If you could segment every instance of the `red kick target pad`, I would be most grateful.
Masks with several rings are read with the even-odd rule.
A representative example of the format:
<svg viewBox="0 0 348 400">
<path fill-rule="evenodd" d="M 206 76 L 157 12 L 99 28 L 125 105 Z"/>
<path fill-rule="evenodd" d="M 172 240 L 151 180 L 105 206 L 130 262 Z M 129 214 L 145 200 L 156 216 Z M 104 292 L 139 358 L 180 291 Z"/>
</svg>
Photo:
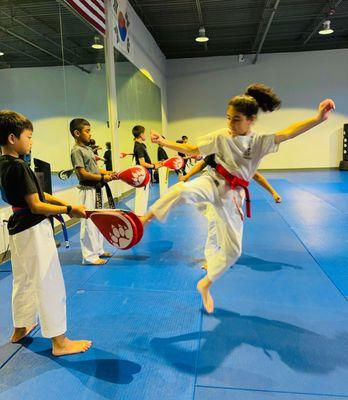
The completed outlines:
<svg viewBox="0 0 348 400">
<path fill-rule="evenodd" d="M 135 166 L 133 166 L 126 169 L 118 173 L 117 174 L 118 179 L 119 179 L 134 187 L 145 187 L 149 182 L 151 177 L 149 171 L 145 168 L 139 165 Z"/>
<path fill-rule="evenodd" d="M 143 235 L 143 226 L 139 218 L 131 211 L 106 209 L 99 210 L 94 210 L 86 211 L 87 217 L 91 219 L 108 242 L 115 247 L 124 250 L 131 248 L 140 241 Z"/>
<path fill-rule="evenodd" d="M 173 170 L 179 170 L 183 168 L 185 164 L 185 163 L 184 159 L 180 156 L 174 156 L 168 159 L 163 162 L 163 166 Z"/>
</svg>

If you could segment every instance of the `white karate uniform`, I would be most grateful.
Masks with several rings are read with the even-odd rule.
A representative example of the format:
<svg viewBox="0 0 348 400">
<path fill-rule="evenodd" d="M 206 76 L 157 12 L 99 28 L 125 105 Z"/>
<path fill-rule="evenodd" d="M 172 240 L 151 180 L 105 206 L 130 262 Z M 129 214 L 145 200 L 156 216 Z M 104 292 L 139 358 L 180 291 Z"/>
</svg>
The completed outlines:
<svg viewBox="0 0 348 400">
<path fill-rule="evenodd" d="M 14 327 L 28 327 L 36 323 L 39 318 L 42 336 L 50 338 L 64 334 L 67 328 L 66 321 L 66 295 L 64 282 L 53 233 L 52 227 L 49 220 L 45 219 L 38 224 L 17 234 L 9 236 L 13 276 L 12 309 Z"/>
<path fill-rule="evenodd" d="M 242 250 L 243 222 L 244 216 L 242 209 L 245 195 L 244 191 L 240 186 L 232 190 L 226 180 L 211 167 L 207 173 L 189 182 L 174 185 L 165 196 L 161 198 L 150 208 L 157 219 L 162 220 L 166 217 L 171 207 L 181 203 L 209 203 L 209 208 L 200 206 L 201 211 L 209 212 L 209 217 L 214 216 L 209 224 L 210 230 L 206 244 L 205 253 L 207 264 L 207 274 L 209 279 L 213 281 L 223 274 L 240 257 Z M 201 137 L 197 142 L 200 153 L 204 156 L 215 154 L 215 161 L 233 175 L 248 181 L 253 177 L 261 160 L 265 155 L 278 150 L 274 135 L 256 135 L 252 133 L 246 136 L 231 136 L 229 129 L 223 129 Z"/>
<path fill-rule="evenodd" d="M 91 264 L 95 263 L 104 252 L 104 237 L 97 228 L 90 218 L 86 219 L 80 219 L 80 240 L 82 255 L 83 261 L 82 259 L 83 264 Z M 79 201 L 82 204 L 86 206 L 87 210 L 95 209 L 96 189 L 92 187 L 87 189 L 78 189 Z M 103 189 L 102 194 L 103 196 Z"/>
</svg>

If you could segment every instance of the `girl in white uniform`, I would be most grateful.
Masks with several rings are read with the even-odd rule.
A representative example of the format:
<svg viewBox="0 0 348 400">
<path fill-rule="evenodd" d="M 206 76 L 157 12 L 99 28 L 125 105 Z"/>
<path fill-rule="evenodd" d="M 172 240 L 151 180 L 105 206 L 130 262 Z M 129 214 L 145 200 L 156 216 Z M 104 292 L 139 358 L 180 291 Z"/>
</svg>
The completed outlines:
<svg viewBox="0 0 348 400">
<path fill-rule="evenodd" d="M 152 131 L 150 140 L 165 147 L 191 155 L 201 154 L 205 156 L 215 153 L 215 162 L 221 166 L 217 169 L 212 169 L 206 174 L 186 183 L 180 183 L 172 187 L 170 191 L 156 202 L 142 219 L 145 224 L 154 217 L 163 221 L 173 205 L 183 203 L 210 203 L 213 208 L 216 221 L 216 238 L 218 245 L 214 250 L 210 249 L 206 252 L 207 262 L 207 275 L 198 282 L 197 288 L 201 295 L 204 307 L 208 313 L 212 313 L 214 309 L 214 302 L 209 290 L 212 283 L 222 275 L 240 257 L 242 249 L 243 222 L 244 216 L 242 209 L 246 194 L 245 190 L 240 184 L 246 186 L 248 181 L 253 177 L 262 158 L 269 153 L 276 152 L 280 143 L 293 138 L 309 130 L 327 119 L 330 112 L 334 107 L 334 102 L 329 99 L 325 100 L 319 105 L 317 114 L 312 118 L 296 123 L 272 135 L 257 135 L 250 130 L 256 119 L 260 107 L 264 111 L 273 111 L 280 107 L 280 100 L 273 90 L 261 84 L 254 84 L 249 86 L 244 94 L 233 98 L 229 101 L 227 109 L 227 128 L 220 130 L 199 138 L 195 145 L 187 144 L 180 144 L 166 140 L 156 132 Z M 221 174 L 230 174 L 231 179 L 235 177 L 243 180 L 233 187 Z"/>
<path fill-rule="evenodd" d="M 199 209 L 200 213 L 201 211 L 207 219 L 208 223 L 208 230 L 207 239 L 205 245 L 205 256 L 210 253 L 215 254 L 216 250 L 219 246 L 217 242 L 216 226 L 215 225 L 216 220 L 215 211 L 214 207 L 208 203 L 202 204 L 201 202 Z M 186 182 L 190 179 L 195 175 L 202 171 L 208 165 L 208 170 L 211 168 L 215 168 L 216 164 L 214 155 L 210 155 L 203 160 L 199 161 L 186 175 L 179 178 L 179 181 Z M 257 171 L 253 178 L 256 182 L 270 193 L 276 203 L 281 203 L 281 197 L 264 176 Z M 207 270 L 207 264 L 205 263 L 201 268 Z"/>
</svg>

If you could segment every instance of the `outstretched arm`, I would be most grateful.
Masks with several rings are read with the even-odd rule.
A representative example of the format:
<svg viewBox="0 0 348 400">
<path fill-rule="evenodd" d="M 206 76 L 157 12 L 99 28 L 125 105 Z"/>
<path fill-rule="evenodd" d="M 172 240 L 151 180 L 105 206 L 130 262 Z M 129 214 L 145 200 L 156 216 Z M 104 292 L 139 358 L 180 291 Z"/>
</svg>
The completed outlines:
<svg viewBox="0 0 348 400">
<path fill-rule="evenodd" d="M 138 159 L 140 160 L 139 161 L 140 165 L 144 167 L 149 169 L 152 168 L 157 169 L 162 166 L 163 163 L 161 162 L 156 162 L 151 164 L 146 162 L 145 160 L 146 159 L 142 157 Z"/>
<path fill-rule="evenodd" d="M 43 214 L 47 216 L 68 213 L 67 205 L 63 205 L 65 202 L 58 199 L 45 193 L 44 195 L 46 201 L 49 201 L 49 203 L 42 202 L 39 197 L 38 193 L 32 193 L 34 194 L 25 195 L 25 199 L 29 209 L 34 214 Z M 83 205 L 72 205 L 70 210 L 69 216 L 79 218 L 86 218 L 86 207 Z"/>
<path fill-rule="evenodd" d="M 156 143 L 163 146 L 176 151 L 181 152 L 188 155 L 196 155 L 200 154 L 197 146 L 188 144 L 189 143 L 179 143 L 173 142 L 163 138 L 159 133 L 153 130 L 151 130 L 150 136 L 152 143 Z"/>
<path fill-rule="evenodd" d="M 332 99 L 327 99 L 319 104 L 318 111 L 317 115 L 315 117 L 302 121 L 296 123 L 291 125 L 285 129 L 277 132 L 275 136 L 275 140 L 276 144 L 280 143 L 293 138 L 303 133 L 325 121 L 329 116 L 330 112 L 335 109 L 335 105 Z"/>
<path fill-rule="evenodd" d="M 254 180 L 271 194 L 276 203 L 280 203 L 282 200 L 281 196 L 277 193 L 277 192 L 263 175 L 258 172 L 256 172 L 253 178 Z"/>
</svg>

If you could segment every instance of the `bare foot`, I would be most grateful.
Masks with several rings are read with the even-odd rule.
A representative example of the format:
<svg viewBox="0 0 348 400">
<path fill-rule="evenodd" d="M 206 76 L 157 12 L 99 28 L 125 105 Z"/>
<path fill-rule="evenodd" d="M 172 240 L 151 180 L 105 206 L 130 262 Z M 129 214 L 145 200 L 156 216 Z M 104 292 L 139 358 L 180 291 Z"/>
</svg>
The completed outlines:
<svg viewBox="0 0 348 400">
<path fill-rule="evenodd" d="M 143 216 L 139 216 L 139 219 L 144 227 L 145 227 L 148 222 L 148 220 Z"/>
<path fill-rule="evenodd" d="M 87 351 L 92 345 L 92 341 L 86 340 L 71 340 L 64 336 L 62 337 L 52 338 L 52 354 L 55 356 L 59 356 L 79 353 Z"/>
<path fill-rule="evenodd" d="M 18 328 L 14 328 L 14 331 L 10 339 L 11 343 L 17 343 L 21 340 L 27 336 L 36 328 L 38 324 L 33 324 L 33 325 L 27 328 L 28 327 Z"/>
<path fill-rule="evenodd" d="M 99 259 L 94 262 L 90 264 L 94 265 L 103 265 L 107 263 L 107 260 Z"/>
<path fill-rule="evenodd" d="M 197 289 L 201 295 L 203 303 L 204 309 L 205 307 L 206 312 L 210 314 L 214 312 L 214 301 L 210 293 L 209 288 L 210 287 L 205 284 L 205 278 L 202 278 L 197 284 Z"/>
<path fill-rule="evenodd" d="M 139 218 L 144 227 L 149 223 L 154 216 L 154 214 L 150 211 L 149 211 L 143 216 L 139 216 Z"/>
<path fill-rule="evenodd" d="M 102 257 L 108 258 L 112 257 L 112 253 L 108 252 L 105 252 L 99 256 Z"/>
</svg>

